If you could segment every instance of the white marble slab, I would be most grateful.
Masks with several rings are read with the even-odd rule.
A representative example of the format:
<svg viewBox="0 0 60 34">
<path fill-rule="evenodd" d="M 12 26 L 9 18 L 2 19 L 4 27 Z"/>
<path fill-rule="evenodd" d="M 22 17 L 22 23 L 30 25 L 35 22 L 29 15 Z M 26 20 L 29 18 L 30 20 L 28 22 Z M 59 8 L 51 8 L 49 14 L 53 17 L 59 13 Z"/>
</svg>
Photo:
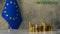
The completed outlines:
<svg viewBox="0 0 60 34">
<path fill-rule="evenodd" d="M 0 30 L 0 34 L 60 34 L 60 31 L 56 31 L 50 32 L 28 32 L 28 30 Z"/>
</svg>

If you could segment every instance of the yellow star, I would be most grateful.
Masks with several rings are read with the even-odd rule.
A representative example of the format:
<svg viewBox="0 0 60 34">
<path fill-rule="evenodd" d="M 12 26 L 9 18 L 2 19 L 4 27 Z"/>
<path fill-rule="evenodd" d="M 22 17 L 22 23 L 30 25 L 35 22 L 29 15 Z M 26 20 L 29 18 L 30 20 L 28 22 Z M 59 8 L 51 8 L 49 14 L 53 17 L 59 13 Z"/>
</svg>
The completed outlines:
<svg viewBox="0 0 60 34">
<path fill-rule="evenodd" d="M 15 20 L 15 18 L 12 19 Z"/>
<path fill-rule="evenodd" d="M 18 8 L 17 11 L 18 13 Z"/>
<path fill-rule="evenodd" d="M 6 10 L 6 7 L 5 8 Z"/>
<path fill-rule="evenodd" d="M 16 14 L 17 16 L 19 15 L 17 14 Z"/>
<path fill-rule="evenodd" d="M 6 5 L 8 6 L 10 4 L 7 3 Z"/>
<path fill-rule="evenodd" d="M 5 15 L 8 17 L 8 14 Z"/>
<path fill-rule="evenodd" d="M 9 2 L 12 4 L 12 1 Z"/>
<path fill-rule="evenodd" d="M 6 11 L 3 12 L 6 13 Z"/>
<path fill-rule="evenodd" d="M 16 4 L 14 1 L 14 6 Z"/>
<path fill-rule="evenodd" d="M 10 21 L 12 18 L 13 17 L 10 17 Z"/>
<path fill-rule="evenodd" d="M 18 7 L 17 5 L 16 8 Z"/>
</svg>

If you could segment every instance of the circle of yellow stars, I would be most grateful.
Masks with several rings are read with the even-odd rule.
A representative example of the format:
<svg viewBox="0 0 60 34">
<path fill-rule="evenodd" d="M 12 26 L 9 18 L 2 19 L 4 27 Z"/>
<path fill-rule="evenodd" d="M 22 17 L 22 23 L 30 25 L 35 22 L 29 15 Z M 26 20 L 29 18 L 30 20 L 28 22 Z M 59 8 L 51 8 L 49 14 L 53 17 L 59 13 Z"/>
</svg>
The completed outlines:
<svg viewBox="0 0 60 34">
<path fill-rule="evenodd" d="M 6 17 L 10 16 L 6 13 L 6 9 L 7 7 L 5 5 L 4 10 L 5 8 L 4 12 L 6 15 Z M 9 17 L 10 20 L 16 20 L 17 18 L 18 17 L 12 18 L 14 17 Z M 16 3 L 14 1 L 14 3 L 11 1 L 10 2 L 11 5 L 13 3 L 15 5 Z M 8 7 L 9 3 L 6 4 Z M 16 4 L 16 9 L 18 7 Z M 15 15 L 18 16 L 18 14 Z M 18 8 L 17 11 L 18 13 Z"/>
</svg>

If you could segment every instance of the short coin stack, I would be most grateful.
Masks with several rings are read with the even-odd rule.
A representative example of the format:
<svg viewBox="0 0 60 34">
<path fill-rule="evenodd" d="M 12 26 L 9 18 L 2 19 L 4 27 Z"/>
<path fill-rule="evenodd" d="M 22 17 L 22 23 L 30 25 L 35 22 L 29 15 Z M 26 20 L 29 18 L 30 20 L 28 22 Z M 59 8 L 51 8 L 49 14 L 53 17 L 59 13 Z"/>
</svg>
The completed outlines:
<svg viewBox="0 0 60 34">
<path fill-rule="evenodd" d="M 49 25 L 45 24 L 47 23 L 41 22 L 42 24 L 40 26 L 37 24 L 33 24 L 29 22 L 29 32 L 48 32 L 46 31 L 50 32 L 53 31 L 53 27 L 52 24 L 47 24 Z"/>
</svg>

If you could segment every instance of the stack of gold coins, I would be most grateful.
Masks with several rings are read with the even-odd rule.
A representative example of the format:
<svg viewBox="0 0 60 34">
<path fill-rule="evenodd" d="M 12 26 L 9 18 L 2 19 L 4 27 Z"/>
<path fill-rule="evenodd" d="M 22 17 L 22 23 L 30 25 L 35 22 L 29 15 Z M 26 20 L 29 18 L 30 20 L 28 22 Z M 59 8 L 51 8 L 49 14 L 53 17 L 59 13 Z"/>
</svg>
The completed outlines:
<svg viewBox="0 0 60 34">
<path fill-rule="evenodd" d="M 33 24 L 32 31 L 35 32 L 35 26 Z"/>
<path fill-rule="evenodd" d="M 43 21 L 42 24 L 44 32 L 45 32 L 45 23 Z"/>
<path fill-rule="evenodd" d="M 35 32 L 39 32 L 39 29 L 38 24 L 35 24 Z"/>
<path fill-rule="evenodd" d="M 32 24 L 29 22 L 29 32 L 33 32 Z"/>
<path fill-rule="evenodd" d="M 47 25 L 46 23 L 42 21 L 41 23 L 43 24 L 39 26 L 38 24 L 31 24 L 29 21 L 29 32 L 44 32 L 48 31 L 50 31 L 48 32 L 53 31 L 53 29 L 52 24 Z"/>
<path fill-rule="evenodd" d="M 51 29 L 53 29 L 52 24 L 50 24 L 50 31 L 54 31 Z"/>
</svg>

